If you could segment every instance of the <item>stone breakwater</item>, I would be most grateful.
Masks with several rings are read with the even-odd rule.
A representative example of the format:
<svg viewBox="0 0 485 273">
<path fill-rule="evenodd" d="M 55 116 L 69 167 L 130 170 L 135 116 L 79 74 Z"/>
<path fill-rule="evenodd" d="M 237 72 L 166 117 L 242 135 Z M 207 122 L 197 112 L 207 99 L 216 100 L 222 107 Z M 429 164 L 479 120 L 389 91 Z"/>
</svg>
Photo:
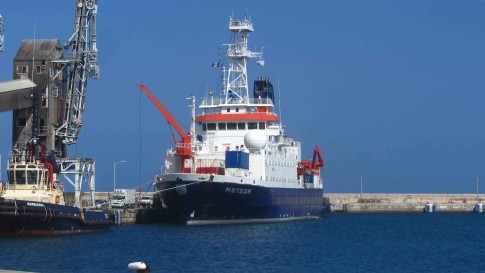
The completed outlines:
<svg viewBox="0 0 485 273">
<path fill-rule="evenodd" d="M 435 212 L 473 212 L 476 204 L 485 202 L 485 194 L 454 194 L 414 194 L 412 193 L 406 194 L 333 194 L 329 193 L 322 196 L 328 201 L 331 212 L 422 212 L 428 203 L 435 204 Z"/>
</svg>

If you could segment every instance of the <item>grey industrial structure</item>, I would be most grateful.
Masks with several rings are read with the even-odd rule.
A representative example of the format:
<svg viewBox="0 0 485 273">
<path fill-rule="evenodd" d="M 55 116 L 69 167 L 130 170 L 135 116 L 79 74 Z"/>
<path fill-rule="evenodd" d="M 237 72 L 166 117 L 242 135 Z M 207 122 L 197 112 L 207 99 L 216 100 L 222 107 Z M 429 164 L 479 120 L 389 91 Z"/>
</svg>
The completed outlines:
<svg viewBox="0 0 485 273">
<path fill-rule="evenodd" d="M 23 40 L 13 60 L 13 81 L 0 82 L 0 112 L 13 111 L 12 130 L 12 150 L 24 150 L 30 142 L 41 143 L 45 152 L 54 154 L 57 161 L 60 172 L 74 187 L 76 195 L 76 207 L 78 204 L 82 183 L 87 182 L 90 187 L 91 194 L 94 200 L 95 170 L 94 160 L 87 158 L 68 158 L 68 145 L 76 143 L 83 124 L 83 118 L 85 103 L 87 81 L 92 78 L 97 79 L 99 74 L 98 53 L 96 46 L 96 30 L 97 0 L 76 0 L 76 12 L 74 32 L 63 47 L 58 39 L 40 40 Z M 0 15 L 0 53 L 4 48 L 4 20 Z"/>
<path fill-rule="evenodd" d="M 64 113 L 63 105 L 65 105 L 66 78 L 66 74 L 62 67 L 52 62 L 54 60 L 58 60 L 63 59 L 63 50 L 58 40 L 24 40 L 18 50 L 13 62 L 13 79 L 30 79 L 38 86 L 31 91 L 37 93 L 27 97 L 22 96 L 21 99 L 33 101 L 33 97 L 39 98 L 34 102 L 38 103 L 37 108 L 39 112 L 38 117 L 34 119 L 33 112 L 33 107 L 22 108 L 13 110 L 12 142 L 13 148 L 18 147 L 28 142 L 32 136 L 32 128 L 36 129 L 39 141 L 43 143 L 48 151 L 57 151 L 62 158 L 67 156 L 67 149 L 66 144 L 63 144 L 61 139 L 55 137 L 55 133 L 54 128 L 62 124 Z M 58 74 L 60 75 L 55 78 L 53 77 Z"/>
</svg>

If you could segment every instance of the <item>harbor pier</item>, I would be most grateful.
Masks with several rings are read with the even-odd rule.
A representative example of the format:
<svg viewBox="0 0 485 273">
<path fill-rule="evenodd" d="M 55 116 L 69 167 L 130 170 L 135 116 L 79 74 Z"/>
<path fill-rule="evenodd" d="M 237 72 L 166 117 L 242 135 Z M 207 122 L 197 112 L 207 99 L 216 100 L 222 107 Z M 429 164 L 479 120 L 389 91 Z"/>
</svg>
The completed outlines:
<svg viewBox="0 0 485 273">
<path fill-rule="evenodd" d="M 344 212 L 351 213 L 399 212 L 424 212 L 427 204 L 433 204 L 434 212 L 476 212 L 477 204 L 481 204 L 479 212 L 484 212 L 485 203 L 485 194 L 418 194 L 414 193 L 398 194 L 363 194 L 355 193 L 351 194 L 333 193 L 324 193 L 322 199 L 326 211 L 332 213 Z M 167 222 L 168 217 L 167 210 L 160 207 L 149 208 L 135 207 L 136 208 L 118 209 L 108 208 L 109 213 L 115 224 L 131 224 L 162 223 Z M 92 206 L 91 196 L 87 193 L 82 193 L 80 203 L 86 207 Z M 113 193 L 109 192 L 96 192 L 94 198 L 104 200 L 111 200 Z M 65 193 L 66 203 L 74 204 L 74 193 Z M 137 201 L 140 197 L 140 193 L 136 193 Z"/>
<path fill-rule="evenodd" d="M 485 198 L 485 194 L 417 194 L 413 193 L 401 194 L 349 194 L 327 193 L 322 195 L 329 200 L 330 212 L 422 212 L 425 208 L 426 204 L 435 204 L 436 212 L 473 212 L 476 205 L 484 202 Z"/>
</svg>

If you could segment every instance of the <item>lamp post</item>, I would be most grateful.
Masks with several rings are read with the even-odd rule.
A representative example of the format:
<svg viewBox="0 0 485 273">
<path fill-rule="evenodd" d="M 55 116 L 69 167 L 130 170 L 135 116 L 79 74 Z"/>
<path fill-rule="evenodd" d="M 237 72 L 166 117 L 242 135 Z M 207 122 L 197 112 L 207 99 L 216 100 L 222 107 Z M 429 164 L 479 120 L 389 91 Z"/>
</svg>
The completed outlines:
<svg viewBox="0 0 485 273">
<path fill-rule="evenodd" d="M 481 172 L 478 176 L 477 174 L 476 181 L 476 196 L 478 199 L 479 195 L 479 179 L 481 175 Z"/>
<path fill-rule="evenodd" d="M 113 174 L 114 180 L 114 188 L 113 193 L 115 193 L 116 185 L 116 165 L 121 163 L 125 163 L 126 161 L 123 160 L 123 161 L 114 162 L 113 166 L 114 172 L 114 176 Z"/>
<path fill-rule="evenodd" d="M 362 174 L 360 178 L 360 196 L 362 196 L 363 190 L 363 176 L 366 174 Z"/>
</svg>

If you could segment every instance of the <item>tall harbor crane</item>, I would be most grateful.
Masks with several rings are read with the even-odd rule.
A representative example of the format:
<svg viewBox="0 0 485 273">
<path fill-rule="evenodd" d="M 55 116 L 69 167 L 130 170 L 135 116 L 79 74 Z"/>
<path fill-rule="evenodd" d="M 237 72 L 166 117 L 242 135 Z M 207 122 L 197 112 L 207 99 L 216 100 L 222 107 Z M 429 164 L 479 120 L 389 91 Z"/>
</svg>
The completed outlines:
<svg viewBox="0 0 485 273">
<path fill-rule="evenodd" d="M 55 76 L 51 79 L 51 83 L 58 77 L 62 77 L 66 74 L 67 86 L 63 93 L 65 99 L 62 111 L 64 114 L 62 123 L 55 130 L 55 146 L 61 147 L 62 152 L 59 159 L 61 170 L 61 174 L 75 187 L 75 206 L 79 206 L 81 188 L 83 181 L 88 181 L 90 188 L 92 200 L 94 200 L 95 174 L 95 167 L 94 160 L 86 158 L 67 158 L 67 146 L 76 143 L 83 125 L 83 117 L 85 106 L 87 85 L 88 79 L 97 79 L 99 74 L 98 51 L 96 45 L 96 32 L 97 0 L 76 0 L 76 15 L 73 34 L 64 45 L 65 52 L 64 57 L 58 60 L 53 60 L 51 70 L 56 72 Z M 74 175 L 74 183 L 69 177 L 69 175 Z"/>
</svg>

